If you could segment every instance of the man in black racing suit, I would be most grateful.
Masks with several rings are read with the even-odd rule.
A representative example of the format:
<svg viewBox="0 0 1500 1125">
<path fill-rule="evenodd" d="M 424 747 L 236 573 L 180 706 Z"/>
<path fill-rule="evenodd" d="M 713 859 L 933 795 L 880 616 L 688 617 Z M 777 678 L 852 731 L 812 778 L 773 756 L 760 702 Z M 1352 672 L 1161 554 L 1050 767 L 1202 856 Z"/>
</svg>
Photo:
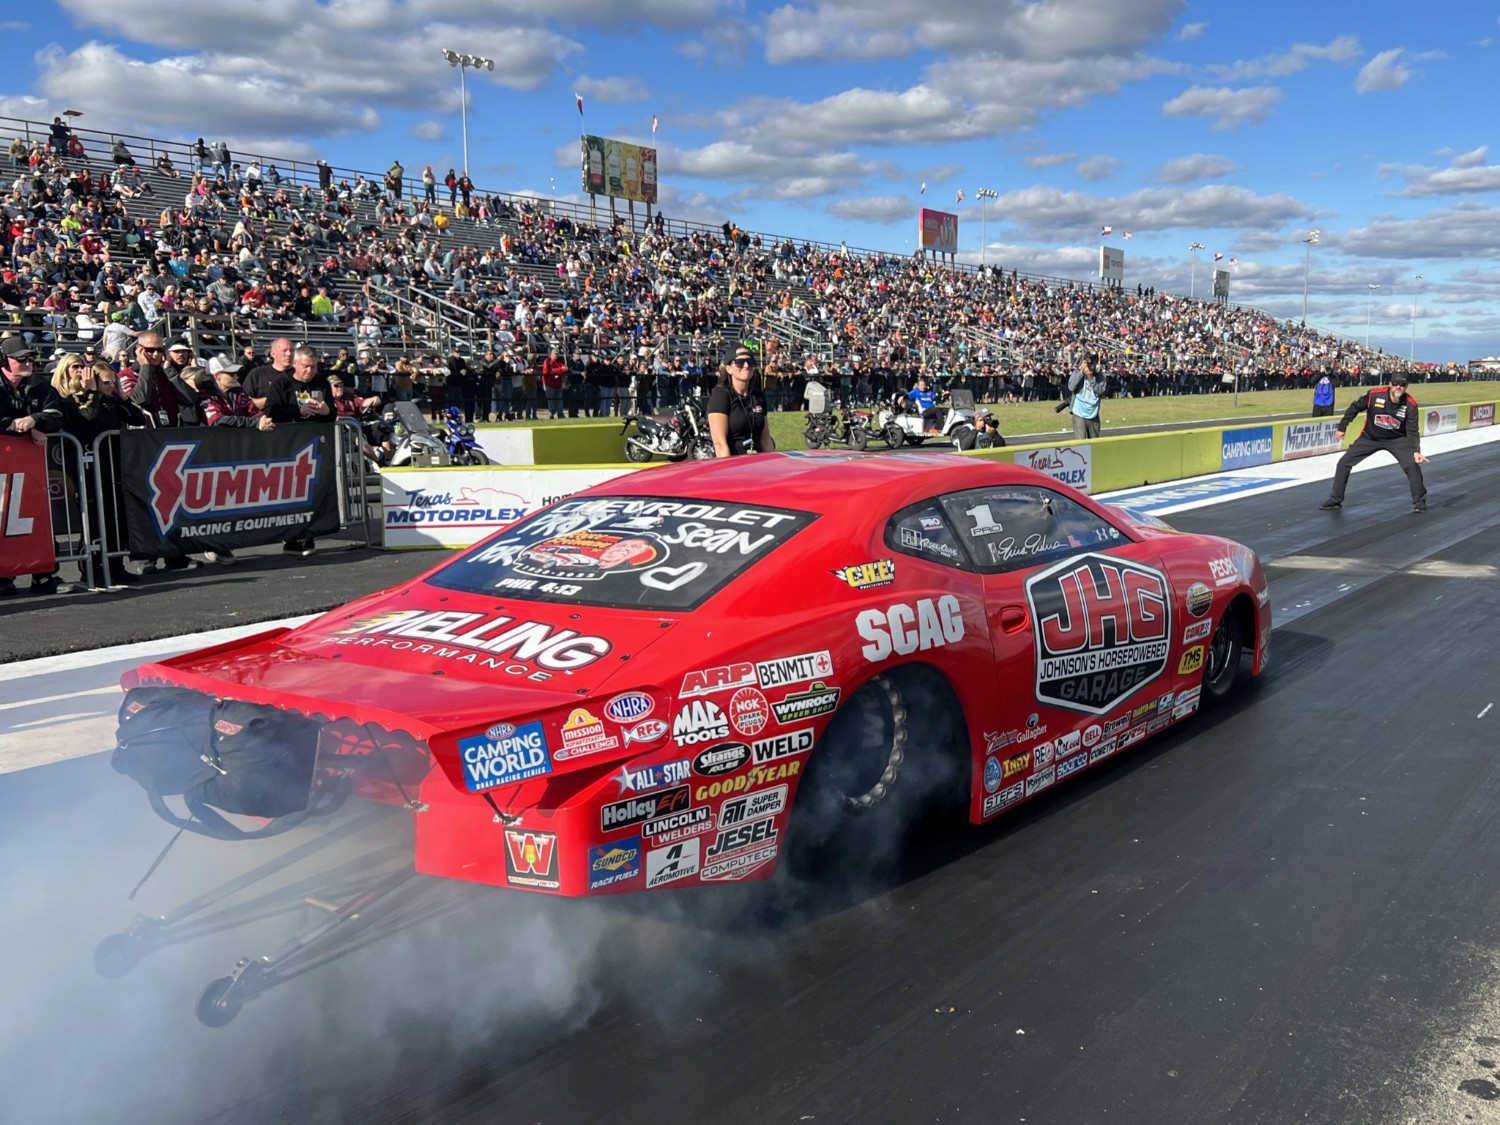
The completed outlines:
<svg viewBox="0 0 1500 1125">
<path fill-rule="evenodd" d="M 1321 509 L 1336 509 L 1342 506 L 1348 479 L 1353 466 L 1381 450 L 1391 453 L 1402 467 L 1407 477 L 1414 511 L 1423 512 L 1427 509 L 1425 485 L 1420 465 L 1429 460 L 1420 450 L 1418 404 L 1407 392 L 1407 376 L 1398 375 L 1393 377 L 1389 386 L 1374 388 L 1351 403 L 1339 423 L 1336 432 L 1341 441 L 1349 425 L 1360 412 L 1367 414 L 1363 431 L 1338 461 L 1330 497 L 1320 505 Z"/>
</svg>

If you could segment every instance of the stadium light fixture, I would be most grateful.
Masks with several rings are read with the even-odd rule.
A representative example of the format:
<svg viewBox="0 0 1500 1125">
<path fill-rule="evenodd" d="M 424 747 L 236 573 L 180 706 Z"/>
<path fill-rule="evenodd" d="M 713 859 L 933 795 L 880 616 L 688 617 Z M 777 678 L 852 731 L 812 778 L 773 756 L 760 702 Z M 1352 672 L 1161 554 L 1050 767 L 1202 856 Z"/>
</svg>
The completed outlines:
<svg viewBox="0 0 1500 1125">
<path fill-rule="evenodd" d="M 1371 312 L 1374 292 L 1380 288 L 1379 283 L 1369 283 L 1367 286 L 1367 324 L 1365 340 L 1365 347 L 1368 352 L 1369 347 L 1371 316 Z"/>
<path fill-rule="evenodd" d="M 1409 357 L 1409 363 L 1414 363 L 1417 316 L 1417 302 L 1420 284 L 1424 279 L 1424 275 L 1417 273 L 1414 277 L 1413 299 L 1411 313 L 1411 349 Z"/>
<path fill-rule="evenodd" d="M 1314 229 L 1307 232 L 1302 240 L 1306 247 L 1306 255 L 1304 275 L 1304 287 L 1302 321 L 1302 326 L 1305 328 L 1307 321 L 1308 278 L 1310 271 L 1310 254 L 1311 246 L 1320 240 L 1320 230 Z"/>
<path fill-rule="evenodd" d="M 467 100 L 465 74 L 467 69 L 481 69 L 493 71 L 495 62 L 491 59 L 471 54 L 461 54 L 445 48 L 441 53 L 450 66 L 460 70 L 461 115 L 463 146 L 463 174 L 467 177 L 468 167 L 467 110 Z"/>
<path fill-rule="evenodd" d="M 1198 258 L 1198 252 L 1205 249 L 1205 244 L 1194 240 L 1189 247 L 1190 254 L 1192 255 L 1192 266 L 1190 278 L 1190 298 L 1195 297 L 1196 271 L 1196 265 Z"/>
</svg>

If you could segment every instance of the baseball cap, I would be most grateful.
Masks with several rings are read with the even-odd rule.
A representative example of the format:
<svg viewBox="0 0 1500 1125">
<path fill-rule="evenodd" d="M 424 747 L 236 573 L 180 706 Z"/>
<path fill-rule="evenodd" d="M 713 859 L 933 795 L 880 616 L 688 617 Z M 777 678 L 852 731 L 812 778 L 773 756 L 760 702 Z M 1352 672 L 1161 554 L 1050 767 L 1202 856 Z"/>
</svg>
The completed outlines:
<svg viewBox="0 0 1500 1125">
<path fill-rule="evenodd" d="M 175 352 L 182 351 L 191 353 L 193 350 L 190 344 L 184 341 L 178 340 L 170 343 L 167 347 L 167 352 Z"/>
<path fill-rule="evenodd" d="M 220 353 L 211 359 L 208 364 L 208 372 L 212 375 L 223 373 L 238 373 L 243 365 L 237 363 L 225 353 Z"/>
<path fill-rule="evenodd" d="M 1404 374 L 1396 374 L 1391 377 L 1389 381 L 1391 385 L 1396 385 L 1407 386 L 1409 383 L 1409 377 Z"/>
<path fill-rule="evenodd" d="M 15 335 L 5 338 L 0 344 L 0 354 L 6 358 L 27 359 L 34 359 L 36 355 L 34 348 L 23 336 Z"/>
</svg>

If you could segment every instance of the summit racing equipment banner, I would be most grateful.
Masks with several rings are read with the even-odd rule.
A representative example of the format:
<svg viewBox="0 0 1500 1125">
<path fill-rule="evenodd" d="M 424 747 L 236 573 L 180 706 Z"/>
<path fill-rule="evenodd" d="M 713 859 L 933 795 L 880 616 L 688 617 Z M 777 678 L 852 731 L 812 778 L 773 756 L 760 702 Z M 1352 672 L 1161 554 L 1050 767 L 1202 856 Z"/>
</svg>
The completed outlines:
<svg viewBox="0 0 1500 1125">
<path fill-rule="evenodd" d="M 279 426 L 270 432 L 221 427 L 125 430 L 121 435 L 121 466 L 130 551 L 151 556 L 231 550 L 333 531 L 339 527 L 332 425 L 301 424 Z"/>
<path fill-rule="evenodd" d="M 51 573 L 55 565 L 45 448 L 27 436 L 0 436 L 0 577 Z"/>
<path fill-rule="evenodd" d="M 730 502 L 629 496 L 566 499 L 513 525 L 485 544 L 428 577 L 429 585 L 512 599 L 677 611 L 694 609 L 751 565 L 794 536 L 817 517 L 811 513 Z"/>
<path fill-rule="evenodd" d="M 1170 591 L 1164 575 L 1154 568 L 1124 557 L 1090 553 L 1069 558 L 1026 580 L 1026 597 L 1031 606 L 1035 646 L 1037 701 L 1098 716 L 1104 714 L 1165 671 L 1172 640 Z"/>
</svg>

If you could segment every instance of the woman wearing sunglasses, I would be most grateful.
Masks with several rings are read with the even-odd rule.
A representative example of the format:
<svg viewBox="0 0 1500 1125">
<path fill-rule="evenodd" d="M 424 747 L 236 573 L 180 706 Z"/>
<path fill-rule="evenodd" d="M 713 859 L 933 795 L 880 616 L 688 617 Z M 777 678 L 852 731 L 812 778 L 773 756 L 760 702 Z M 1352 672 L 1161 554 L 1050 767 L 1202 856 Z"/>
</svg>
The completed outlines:
<svg viewBox="0 0 1500 1125">
<path fill-rule="evenodd" d="M 710 435 L 718 459 L 744 453 L 774 451 L 775 445 L 767 425 L 765 403 L 754 355 L 748 348 L 741 346 L 731 361 L 722 368 L 716 384 L 710 392 L 706 411 Z"/>
</svg>

